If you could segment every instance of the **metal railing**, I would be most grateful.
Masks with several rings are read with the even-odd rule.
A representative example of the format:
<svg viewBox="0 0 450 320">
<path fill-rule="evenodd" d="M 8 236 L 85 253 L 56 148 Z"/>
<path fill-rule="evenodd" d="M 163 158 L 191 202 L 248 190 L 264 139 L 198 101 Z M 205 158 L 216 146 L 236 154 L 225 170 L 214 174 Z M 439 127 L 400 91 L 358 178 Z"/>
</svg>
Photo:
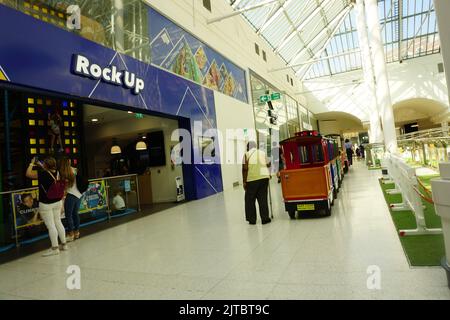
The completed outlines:
<svg viewBox="0 0 450 320">
<path fill-rule="evenodd" d="M 400 135 L 396 138 L 400 142 L 405 142 L 414 140 L 414 141 L 430 139 L 441 138 L 445 138 L 450 139 L 450 133 L 449 129 L 438 128 L 434 128 L 434 129 L 423 130 L 411 133 Z"/>
<path fill-rule="evenodd" d="M 141 206 L 138 175 L 134 174 L 130 174 L 89 180 L 89 185 L 88 189 L 83 195 L 79 213 L 81 215 L 98 211 L 105 212 L 104 217 L 96 222 L 104 221 L 133 212 L 141 212 Z M 43 225 L 43 221 L 39 218 L 38 187 L 33 187 L 1 192 L 0 191 L 1 203 L 8 202 L 2 206 L 10 211 L 5 213 L 9 215 L 9 227 L 13 228 L 14 237 L 16 246 L 20 246 L 19 232 L 28 228 L 37 227 Z M 32 206 L 28 208 L 28 213 L 34 215 L 33 219 L 29 221 L 23 217 L 18 208 L 23 204 L 22 197 L 25 195 L 30 195 L 32 200 Z M 112 210 L 112 200 L 116 192 L 120 191 L 125 197 L 124 201 L 126 206 L 125 210 Z M 26 243 L 31 240 L 25 238 Z M 98 201 L 94 202 L 97 196 Z M 114 213 L 119 212 L 119 214 Z"/>
<path fill-rule="evenodd" d="M 393 212 L 404 211 L 412 211 L 416 221 L 416 229 L 400 230 L 399 232 L 401 236 L 418 235 L 426 235 L 441 234 L 443 229 L 433 229 L 427 228 L 424 211 L 424 206 L 421 195 L 418 191 L 419 189 L 419 182 L 416 173 L 416 169 L 406 164 L 400 156 L 395 154 L 387 154 L 383 161 L 382 166 L 388 169 L 388 173 L 390 180 L 385 180 L 384 184 L 394 183 L 394 189 L 388 189 L 385 193 L 392 195 L 397 194 L 401 194 L 402 202 L 397 204 L 391 204 L 390 206 Z"/>
</svg>

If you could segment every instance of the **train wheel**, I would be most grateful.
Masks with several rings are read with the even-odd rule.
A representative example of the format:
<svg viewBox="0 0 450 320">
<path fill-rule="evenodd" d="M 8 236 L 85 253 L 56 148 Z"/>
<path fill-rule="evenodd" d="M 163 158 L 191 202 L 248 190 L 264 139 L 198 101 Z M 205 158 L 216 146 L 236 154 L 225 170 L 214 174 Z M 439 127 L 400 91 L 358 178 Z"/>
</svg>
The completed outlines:
<svg viewBox="0 0 450 320">
<path fill-rule="evenodd" d="M 331 217 L 331 209 L 332 203 L 331 205 L 329 201 L 328 200 L 328 204 L 327 208 L 324 209 L 325 213 L 325 216 L 329 217 L 330 215 Z"/>
<path fill-rule="evenodd" d="M 290 215 L 291 220 L 295 220 L 296 218 L 296 212 L 294 211 L 288 211 L 289 217 Z"/>
</svg>

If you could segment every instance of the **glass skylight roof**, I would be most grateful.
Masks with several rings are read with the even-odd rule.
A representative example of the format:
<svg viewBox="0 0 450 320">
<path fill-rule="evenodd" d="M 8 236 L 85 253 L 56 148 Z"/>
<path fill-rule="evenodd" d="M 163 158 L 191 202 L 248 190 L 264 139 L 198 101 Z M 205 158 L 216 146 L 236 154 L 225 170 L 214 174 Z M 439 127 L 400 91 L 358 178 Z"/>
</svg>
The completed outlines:
<svg viewBox="0 0 450 320">
<path fill-rule="evenodd" d="M 269 3 L 262 7 L 241 13 L 260 36 L 262 36 L 282 59 L 297 72 L 298 77 L 306 80 L 360 69 L 362 64 L 355 19 L 355 10 L 349 0 L 228 0 L 235 10 L 245 9 L 263 3 Z M 436 17 L 432 0 L 378 0 L 380 20 L 382 27 L 382 35 L 385 45 L 386 59 L 387 63 L 433 54 L 440 52 L 440 43 L 438 34 Z"/>
</svg>

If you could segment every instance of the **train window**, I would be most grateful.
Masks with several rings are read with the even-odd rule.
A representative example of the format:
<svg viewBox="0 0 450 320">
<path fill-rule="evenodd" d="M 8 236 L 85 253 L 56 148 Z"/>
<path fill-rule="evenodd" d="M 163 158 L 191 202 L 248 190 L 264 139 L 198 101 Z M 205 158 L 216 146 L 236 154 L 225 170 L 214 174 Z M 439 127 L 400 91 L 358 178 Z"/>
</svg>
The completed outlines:
<svg viewBox="0 0 450 320">
<path fill-rule="evenodd" d="M 314 160 L 314 162 L 324 162 L 324 158 L 323 147 L 322 149 L 321 145 L 313 145 L 312 148 Z"/>
<path fill-rule="evenodd" d="M 308 147 L 306 146 L 299 146 L 299 150 L 300 162 L 302 164 L 307 164 L 311 163 Z"/>
</svg>

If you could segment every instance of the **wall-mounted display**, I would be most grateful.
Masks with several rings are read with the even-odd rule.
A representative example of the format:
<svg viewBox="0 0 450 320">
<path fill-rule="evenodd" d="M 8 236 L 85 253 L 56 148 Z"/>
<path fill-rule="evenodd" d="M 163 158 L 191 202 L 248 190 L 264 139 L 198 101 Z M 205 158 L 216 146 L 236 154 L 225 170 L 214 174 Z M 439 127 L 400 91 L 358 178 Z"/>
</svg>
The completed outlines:
<svg viewBox="0 0 450 320">
<path fill-rule="evenodd" d="M 218 91 L 242 101 L 248 103 L 246 79 L 246 72 L 217 52 L 168 19 L 163 16 L 153 9 L 149 9 L 150 23 L 150 31 L 152 64 L 156 65 L 214 90 Z"/>
</svg>

